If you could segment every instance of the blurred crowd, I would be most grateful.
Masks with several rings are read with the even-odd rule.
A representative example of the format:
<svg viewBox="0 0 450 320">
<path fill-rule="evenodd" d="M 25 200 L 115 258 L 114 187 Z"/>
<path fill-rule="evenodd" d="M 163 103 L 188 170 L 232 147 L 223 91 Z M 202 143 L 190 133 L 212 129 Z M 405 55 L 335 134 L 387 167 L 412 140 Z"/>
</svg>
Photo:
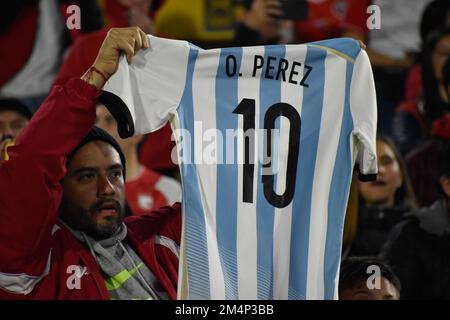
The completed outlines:
<svg viewBox="0 0 450 320">
<path fill-rule="evenodd" d="M 278 0 L 16 0 L 3 3 L 0 15 L 0 142 L 1 158 L 7 159 L 7 150 L 35 113 L 53 85 L 63 84 L 72 77 L 79 77 L 91 66 L 108 30 L 113 27 L 138 26 L 146 33 L 169 38 L 187 40 L 203 48 L 303 43 L 339 37 L 350 37 L 366 43 L 374 75 L 378 106 L 378 136 L 377 140 L 378 176 L 375 182 L 359 182 L 353 178 L 345 222 L 340 293 L 342 299 L 450 299 L 450 29 L 450 0 L 302 0 L 301 13 L 293 14 Z M 181 183 L 177 165 L 170 160 L 174 145 L 168 125 L 148 135 L 122 139 L 117 135 L 117 123 L 105 106 L 98 104 L 97 109 L 97 125 L 111 134 L 119 143 L 126 158 L 126 194 L 128 215 L 138 215 L 181 200 Z M 386 292 L 375 297 L 361 289 L 366 270 L 369 265 L 379 265 L 386 283 L 381 286 Z"/>
</svg>

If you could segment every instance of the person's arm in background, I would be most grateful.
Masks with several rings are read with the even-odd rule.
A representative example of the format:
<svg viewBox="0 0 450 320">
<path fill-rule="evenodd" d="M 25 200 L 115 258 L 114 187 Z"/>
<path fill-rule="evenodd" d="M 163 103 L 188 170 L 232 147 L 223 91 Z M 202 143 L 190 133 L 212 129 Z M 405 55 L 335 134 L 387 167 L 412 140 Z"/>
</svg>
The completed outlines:
<svg viewBox="0 0 450 320">
<path fill-rule="evenodd" d="M 406 56 L 402 59 L 395 59 L 374 51 L 369 48 L 366 49 L 372 66 L 375 67 L 391 68 L 402 69 L 406 70 L 412 66 L 414 62 L 413 56 Z M 364 42 L 364 36 L 360 33 L 352 31 L 347 31 L 342 34 L 342 37 L 348 37 L 356 39 Z"/>
<path fill-rule="evenodd" d="M 420 246 L 420 239 L 422 239 L 417 233 L 419 221 L 408 219 L 396 225 L 389 235 L 388 239 L 383 247 L 379 256 L 387 261 L 401 281 L 401 299 L 420 299 L 422 282 L 425 281 L 421 269 L 421 262 L 417 254 L 426 249 Z"/>
<path fill-rule="evenodd" d="M 143 47 L 148 47 L 148 37 L 139 29 L 135 28 L 111 29 L 105 40 L 93 65 L 99 72 L 89 71 L 79 79 L 73 79 L 63 86 L 55 86 L 48 97 L 18 138 L 14 147 L 8 148 L 10 159 L 0 164 L 0 241 L 0 288 L 8 284 L 7 274 L 22 274 L 36 278 L 42 275 L 49 260 L 52 230 L 57 219 L 62 192 L 62 188 L 59 182 L 66 174 L 65 163 L 66 157 L 93 126 L 95 121 L 95 105 L 101 89 L 106 81 L 116 70 L 120 54 L 123 50 L 129 63 L 135 52 Z"/>
<path fill-rule="evenodd" d="M 261 44 L 265 40 L 279 37 L 278 32 L 280 28 L 280 22 L 275 18 L 282 15 L 281 5 L 278 0 L 252 0 L 249 10 L 245 14 L 243 21 L 238 24 L 235 34 L 235 45 L 240 46 L 248 46 Z"/>
<path fill-rule="evenodd" d="M 405 56 L 404 58 L 400 59 L 395 59 L 374 51 L 369 49 L 366 51 L 368 51 L 369 57 L 373 66 L 375 67 L 392 68 L 405 70 L 410 68 L 413 64 L 414 60 L 413 56 Z"/>
<path fill-rule="evenodd" d="M 367 9 L 371 2 L 367 0 L 348 0 L 348 7 L 346 11 L 346 15 L 341 25 L 343 31 L 341 35 L 343 37 L 350 37 L 367 43 L 368 30 L 367 27 L 367 22 L 369 18 L 369 14 L 367 13 Z M 380 67 L 404 69 L 408 68 L 414 63 L 413 57 L 407 56 L 402 59 L 395 59 L 374 51 L 369 48 L 365 50 L 367 51 L 372 67 Z"/>
</svg>

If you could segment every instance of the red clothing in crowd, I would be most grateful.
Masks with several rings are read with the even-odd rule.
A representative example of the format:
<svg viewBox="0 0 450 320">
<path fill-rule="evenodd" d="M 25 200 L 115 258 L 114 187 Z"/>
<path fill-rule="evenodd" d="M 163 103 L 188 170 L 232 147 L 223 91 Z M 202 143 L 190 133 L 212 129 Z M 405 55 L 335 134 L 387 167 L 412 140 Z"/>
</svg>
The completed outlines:
<svg viewBox="0 0 450 320">
<path fill-rule="evenodd" d="M 367 28 L 366 23 L 368 15 L 365 13 L 369 4 L 369 0 L 310 0 L 308 3 L 308 18 L 304 21 L 295 22 L 295 27 L 296 35 L 300 42 L 308 42 L 340 37 L 343 32 L 350 31 L 357 33 L 365 37 L 367 34 Z"/>
<path fill-rule="evenodd" d="M 125 188 L 127 201 L 134 215 L 142 215 L 152 210 L 158 209 L 163 206 L 172 205 L 173 203 L 181 200 L 181 187 L 177 180 L 159 174 L 142 166 L 142 170 L 138 176 L 132 180 L 127 179 Z"/>
<path fill-rule="evenodd" d="M 38 25 L 39 9 L 39 5 L 30 0 L 29 2 L 21 1 L 24 2 L 17 16 L 8 28 L 0 33 L 0 59 L 2 63 L 0 71 L 0 88 L 6 83 L 26 65 L 32 53 L 35 43 Z M 60 0 L 59 5 L 59 10 L 62 25 L 71 14 L 66 9 L 71 5 Z M 74 41 L 83 34 L 78 28 L 67 29 L 72 41 Z M 118 17 L 117 8 L 111 5 L 109 11 L 113 12 Z M 14 48 L 14 50 L 8 50 L 8 48 Z"/>
<path fill-rule="evenodd" d="M 2 64 L 0 75 L 0 88 L 17 73 L 26 63 L 32 51 L 34 45 L 35 33 L 36 28 L 38 11 L 35 5 L 26 5 L 10 27 L 8 32 L 0 34 L 0 55 L 0 60 Z M 14 50 L 7 50 L 7 48 L 14 48 Z"/>
<path fill-rule="evenodd" d="M 99 91 L 94 87 L 79 79 L 73 79 L 64 86 L 56 86 L 28 125 L 19 136 L 15 145 L 9 149 L 10 160 L 0 163 L 0 299 L 110 299 L 101 272 L 91 252 L 77 240 L 58 218 L 60 204 L 63 190 L 60 181 L 66 174 L 65 163 L 66 157 L 88 132 L 95 122 L 95 106 Z M 167 237 L 179 246 L 181 233 L 181 222 L 180 205 L 176 204 L 145 215 L 128 217 L 124 221 L 128 231 L 126 239 L 147 266 L 151 270 L 171 299 L 176 299 L 178 259 L 175 253 L 168 247 L 162 244 L 159 237 Z M 80 276 L 80 288 L 73 288 L 68 285 L 74 267 L 84 271 Z"/>
</svg>

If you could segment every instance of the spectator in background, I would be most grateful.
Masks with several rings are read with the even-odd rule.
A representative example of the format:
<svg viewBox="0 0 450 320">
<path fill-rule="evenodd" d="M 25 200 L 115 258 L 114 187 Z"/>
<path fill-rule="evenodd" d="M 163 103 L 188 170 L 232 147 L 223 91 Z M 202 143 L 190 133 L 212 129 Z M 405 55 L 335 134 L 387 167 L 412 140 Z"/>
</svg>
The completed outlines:
<svg viewBox="0 0 450 320">
<path fill-rule="evenodd" d="M 126 175 L 127 179 L 125 185 L 126 199 L 133 215 L 142 215 L 147 212 L 181 201 L 181 186 L 179 182 L 172 178 L 163 176 L 156 172 L 146 168 L 138 162 L 138 145 L 143 137 L 138 135 L 125 139 L 120 138 L 117 132 L 117 122 L 105 106 L 100 104 L 96 109 L 96 125 L 111 134 L 119 144 L 124 153 L 127 165 L 126 168 Z"/>
<path fill-rule="evenodd" d="M 165 38 L 185 40 L 201 48 L 207 49 L 228 47 L 233 45 L 234 31 L 238 16 L 242 9 L 242 4 L 245 0 L 164 0 L 154 17 L 153 23 L 155 34 Z"/>
<path fill-rule="evenodd" d="M 404 213 L 417 206 L 412 188 L 403 159 L 390 139 L 386 137 L 378 137 L 376 145 L 378 168 L 378 172 L 376 181 L 370 182 L 358 182 L 358 187 L 357 191 L 359 195 L 356 207 L 359 208 L 352 213 L 357 214 L 356 221 L 356 231 L 353 239 L 347 244 L 348 256 L 355 256 L 377 255 L 380 251 L 387 238 L 390 231 L 403 217 Z M 353 217 L 349 214 L 346 218 L 345 228 L 349 228 L 349 222 Z M 351 211 L 352 206 L 347 209 Z"/>
<path fill-rule="evenodd" d="M 107 25 L 109 27 L 135 26 L 134 25 L 140 26 L 145 33 L 152 33 L 153 27 L 153 17 L 156 10 L 165 0 L 104 0 L 104 7 L 106 15 Z"/>
<path fill-rule="evenodd" d="M 402 299 L 450 299 L 450 141 L 439 150 L 439 159 L 441 167 L 439 182 L 443 192 L 441 198 L 430 206 L 415 210 L 408 214 L 406 219 L 395 227 L 380 256 L 387 260 L 402 282 Z"/>
<path fill-rule="evenodd" d="M 14 141 L 18 135 L 22 130 L 28 123 L 31 118 L 32 114 L 28 107 L 18 100 L 14 99 L 0 99 L 0 162 L 8 159 L 7 152 L 6 148 L 14 143 Z"/>
<path fill-rule="evenodd" d="M 88 32 L 101 28 L 100 12 L 96 1 L 32 0 L 16 0 L 2 3 L 2 9 L 0 15 L 0 58 L 2 64 L 0 75 L 0 97 L 21 99 L 34 112 L 48 93 L 57 71 L 62 60 L 62 56 L 69 43 L 81 33 Z M 67 8 L 69 4 L 77 4 L 83 13 L 81 17 L 81 30 L 70 30 L 66 29 Z M 5 48 L 15 48 L 9 51 Z"/>
<path fill-rule="evenodd" d="M 438 182 L 441 169 L 438 157 L 438 153 L 441 148 L 450 141 L 450 113 L 444 116 L 435 120 L 432 125 L 431 135 L 431 139 L 408 154 L 406 158 L 407 167 L 409 172 L 414 190 L 419 206 L 429 206 L 441 197 L 441 188 Z M 450 59 L 449 59 L 447 64 L 450 65 Z"/>
<path fill-rule="evenodd" d="M 394 115 L 393 124 L 393 137 L 402 154 L 405 155 L 414 148 L 424 143 L 424 141 L 430 137 L 431 132 L 432 122 L 438 118 L 450 112 L 450 104 L 445 89 L 443 80 L 444 80 L 443 66 L 450 55 L 450 28 L 445 28 L 431 33 L 424 45 L 422 56 L 422 62 L 424 95 L 422 100 L 417 103 L 409 101 L 404 101 L 398 106 Z"/>
<path fill-rule="evenodd" d="M 379 25 L 369 29 L 368 36 L 368 54 L 372 64 L 377 94 L 378 107 L 378 133 L 391 136 L 392 132 L 392 120 L 395 108 L 404 99 L 404 85 L 406 76 L 409 69 L 413 64 L 420 49 L 419 25 L 423 10 L 430 0 L 397 0 L 393 1 L 377 0 L 373 0 L 371 5 L 376 5 L 379 10 Z"/>
<path fill-rule="evenodd" d="M 438 182 L 441 168 L 438 159 L 438 152 L 450 139 L 450 113 L 447 114 L 433 121 L 431 129 L 431 139 L 426 142 L 422 145 L 414 149 L 407 155 L 406 160 L 407 166 L 418 202 L 419 206 L 429 206 L 441 197 L 441 188 Z M 448 59 L 443 69 L 444 86 L 447 91 L 447 95 L 450 99 L 450 59 Z"/>
<path fill-rule="evenodd" d="M 290 26 L 287 21 L 279 20 L 283 13 L 280 0 L 251 0 L 244 3 L 246 10 L 243 21 L 237 24 L 237 28 L 235 34 L 235 46 L 247 46 L 267 44 L 274 44 L 283 42 L 287 42 L 286 36 Z"/>
<path fill-rule="evenodd" d="M 385 261 L 372 257 L 351 257 L 342 261 L 340 270 L 339 287 L 339 300 L 400 300 L 401 285 L 399 279 Z M 380 272 L 379 277 L 376 277 L 378 271 Z"/>
<path fill-rule="evenodd" d="M 434 0 L 428 4 L 423 13 L 420 25 L 420 34 L 422 47 L 431 32 L 436 30 L 443 29 L 450 26 L 450 1 L 446 0 Z M 423 95 L 422 72 L 421 64 L 417 62 L 411 69 L 408 74 L 405 85 L 405 100 L 415 102 L 419 101 L 422 95 Z"/>
<path fill-rule="evenodd" d="M 274 43 L 286 43 L 290 42 L 297 43 L 302 43 L 322 40 L 339 37 L 352 37 L 358 40 L 363 40 L 367 34 L 366 22 L 367 18 L 366 9 L 369 3 L 369 0 L 339 0 L 307 1 L 308 10 L 306 19 L 295 21 L 279 20 L 283 14 L 279 0 L 253 0 L 246 3 L 247 10 L 243 22 L 239 24 L 236 33 L 236 44 L 241 46 Z"/>
<path fill-rule="evenodd" d="M 412 56 L 420 50 L 420 42 L 419 27 L 422 15 L 426 6 L 431 0 L 399 0 L 393 1 L 373 0 L 371 5 L 375 5 L 380 9 L 381 19 L 381 23 L 380 28 L 374 28 L 369 30 L 369 40 L 368 47 L 371 52 L 371 60 L 373 68 L 380 68 L 385 71 L 399 71 L 408 69 L 412 64 L 414 60 Z M 400 96 L 404 91 L 399 91 Z"/>
</svg>

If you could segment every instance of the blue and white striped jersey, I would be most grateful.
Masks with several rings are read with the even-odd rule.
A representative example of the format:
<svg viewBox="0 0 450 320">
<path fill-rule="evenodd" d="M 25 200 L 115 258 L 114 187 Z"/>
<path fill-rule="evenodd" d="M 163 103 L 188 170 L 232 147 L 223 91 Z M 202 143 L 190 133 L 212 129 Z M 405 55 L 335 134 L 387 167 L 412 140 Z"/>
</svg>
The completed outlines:
<svg viewBox="0 0 450 320">
<path fill-rule="evenodd" d="M 180 261 L 179 298 L 189 299 L 337 299 L 337 284 L 341 252 L 343 224 L 352 173 L 355 163 L 359 166 L 360 178 L 373 178 L 377 171 L 375 148 L 376 122 L 376 99 L 371 67 L 366 54 L 353 39 L 337 39 L 307 44 L 227 48 L 204 50 L 183 41 L 165 39 L 149 36 L 150 48 L 139 52 L 130 66 L 122 57 L 117 73 L 106 83 L 104 97 L 113 113 L 126 122 L 118 129 L 122 136 L 145 133 L 155 130 L 170 120 L 176 136 L 183 186 L 183 236 Z"/>
</svg>

